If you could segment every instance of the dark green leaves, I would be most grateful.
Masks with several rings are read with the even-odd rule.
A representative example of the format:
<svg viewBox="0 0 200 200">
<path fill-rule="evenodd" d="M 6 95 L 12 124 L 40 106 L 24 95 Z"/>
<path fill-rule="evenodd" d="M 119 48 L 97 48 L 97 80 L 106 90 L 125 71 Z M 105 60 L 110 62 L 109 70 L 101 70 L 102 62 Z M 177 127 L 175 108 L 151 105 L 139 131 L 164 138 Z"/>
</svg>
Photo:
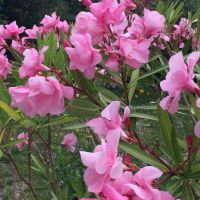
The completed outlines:
<svg viewBox="0 0 200 200">
<path fill-rule="evenodd" d="M 137 145 L 127 143 L 122 141 L 121 143 L 120 141 L 119 148 L 133 156 L 138 159 L 144 162 L 153 166 L 157 167 L 162 170 L 166 170 L 166 167 L 162 164 L 156 159 L 147 153 L 136 146 Z"/>
<path fill-rule="evenodd" d="M 158 117 L 161 130 L 162 135 L 165 143 L 165 147 L 167 151 L 170 156 L 174 161 L 174 162 L 178 164 L 178 163 L 182 161 L 182 158 L 179 145 L 177 139 L 177 137 L 168 114 L 166 111 L 162 110 L 162 109 L 158 104 Z"/>
</svg>

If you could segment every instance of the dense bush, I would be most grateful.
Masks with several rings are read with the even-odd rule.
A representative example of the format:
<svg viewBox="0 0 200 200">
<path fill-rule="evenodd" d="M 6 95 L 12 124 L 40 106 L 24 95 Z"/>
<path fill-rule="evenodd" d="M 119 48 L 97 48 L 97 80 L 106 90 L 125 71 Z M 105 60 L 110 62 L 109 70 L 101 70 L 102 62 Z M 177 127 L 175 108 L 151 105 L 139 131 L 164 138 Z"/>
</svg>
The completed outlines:
<svg viewBox="0 0 200 200">
<path fill-rule="evenodd" d="M 38 23 L 33 20 L 40 20 L 40 9 L 51 11 L 50 7 L 59 5 L 59 10 L 65 9 L 65 1 L 59 4 L 54 0 L 41 7 L 42 3 L 29 6 L 28 2 L 21 2 L 21 7 L 25 8 L 24 17 L 30 16 L 33 11 L 37 17 L 26 21 L 27 25 L 34 23 L 38 24 L 30 28 L 25 28 L 14 21 L 0 26 L 0 160 L 6 162 L 8 167 L 7 171 L 12 170 L 19 181 L 19 191 L 21 199 L 88 200 L 171 200 L 176 199 L 187 200 L 200 199 L 200 164 L 199 140 L 200 136 L 200 88 L 199 84 L 200 32 L 199 10 L 189 13 L 186 19 L 183 12 L 184 2 L 160 2 L 123 0 L 119 2 L 115 0 L 105 0 L 95 3 L 90 0 L 84 0 L 87 12 L 81 11 L 76 17 L 73 25 L 54 13 L 45 15 L 43 19 Z M 17 4 L 13 3 L 13 16 L 18 15 Z M 4 198 L 10 198 L 7 191 Z M 12 187 L 7 187 L 8 191 L 12 191 Z M 23 17 L 19 23 L 24 24 Z"/>
</svg>

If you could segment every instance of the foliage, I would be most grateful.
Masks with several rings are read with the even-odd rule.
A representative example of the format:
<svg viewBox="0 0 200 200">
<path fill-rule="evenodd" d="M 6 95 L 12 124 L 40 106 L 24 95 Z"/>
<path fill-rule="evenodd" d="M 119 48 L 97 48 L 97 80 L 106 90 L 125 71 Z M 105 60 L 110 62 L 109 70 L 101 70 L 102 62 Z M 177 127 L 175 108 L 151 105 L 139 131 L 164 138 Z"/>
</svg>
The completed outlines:
<svg viewBox="0 0 200 200">
<path fill-rule="evenodd" d="M 172 194 L 174 198 L 189 200 L 200 198 L 199 180 L 200 176 L 199 165 L 200 158 L 199 145 L 199 132 L 200 108 L 198 96 L 200 95 L 199 82 L 199 53 L 200 43 L 198 34 L 200 29 L 199 7 L 196 12 L 188 13 L 188 19 L 180 19 L 184 15 L 182 2 L 160 1 L 156 4 L 149 5 L 148 1 L 136 2 L 138 8 L 135 12 L 135 5 L 117 8 L 111 6 L 110 11 L 98 9 L 92 12 L 93 18 L 84 13 L 85 21 L 77 17 L 74 26 L 62 20 L 54 13 L 50 16 L 45 16 L 39 26 L 28 30 L 13 23 L 6 26 L 1 26 L 0 43 L 1 50 L 0 57 L 1 61 L 0 70 L 1 77 L 0 84 L 0 161 L 7 161 L 13 169 L 15 175 L 25 186 L 19 193 L 30 199 L 73 200 L 83 198 L 105 198 L 109 195 L 101 188 L 97 186 L 98 191 L 92 191 L 85 177 L 85 165 L 89 169 L 94 171 L 99 167 L 103 172 L 107 166 L 109 172 L 99 174 L 106 177 L 104 186 L 114 182 L 118 177 L 111 177 L 110 172 L 117 159 L 123 161 L 123 172 L 130 171 L 134 179 L 133 183 L 152 196 L 155 186 L 160 195 L 164 191 Z M 26 25 L 39 24 L 42 15 L 50 13 L 57 9 L 62 19 L 74 19 L 68 13 L 75 15 L 81 6 L 74 9 L 73 2 L 65 1 L 42 1 L 35 3 L 17 0 L 4 2 L 2 1 L 5 19 L 9 21 L 17 19 L 20 25 Z M 151 169 L 153 180 L 145 180 L 150 177 L 145 176 L 142 184 L 137 176 L 138 173 L 142 173 L 147 169 Z M 100 158 L 102 162 L 92 166 L 97 153 L 102 153 Z M 136 12 L 143 16 L 134 25 L 135 19 L 131 15 Z M 154 6 L 158 13 L 143 9 L 145 5 L 147 9 Z M 87 157 L 93 155 L 91 163 L 87 162 Z M 27 18 L 30 14 L 34 12 L 34 18 Z M 136 189 L 131 195 L 137 196 Z M 175 70 L 183 68 L 174 75 Z M 183 32 L 179 33 L 183 23 Z M 153 14 L 154 18 L 145 16 Z M 96 146 L 96 152 L 91 153 Z M 142 185 L 148 184 L 148 189 Z M 16 6 L 21 5 L 22 10 Z M 121 8 L 126 9 L 119 12 Z M 121 173 L 120 169 L 117 174 Z"/>
</svg>

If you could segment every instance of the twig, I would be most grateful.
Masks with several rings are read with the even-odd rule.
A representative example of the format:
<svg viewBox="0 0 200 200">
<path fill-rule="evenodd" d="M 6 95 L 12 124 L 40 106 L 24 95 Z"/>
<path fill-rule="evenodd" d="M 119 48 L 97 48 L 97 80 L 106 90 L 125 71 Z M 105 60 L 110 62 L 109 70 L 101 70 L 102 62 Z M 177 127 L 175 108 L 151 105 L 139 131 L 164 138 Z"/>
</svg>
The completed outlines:
<svg viewBox="0 0 200 200">
<path fill-rule="evenodd" d="M 52 140 L 51 133 L 51 127 L 49 124 L 48 129 L 48 147 L 49 161 L 49 165 L 51 169 L 52 173 L 53 183 L 55 195 L 56 193 L 59 200 L 60 199 L 59 196 L 59 188 L 56 172 L 54 162 L 53 155 L 52 157 L 51 144 Z M 51 123 L 51 117 L 48 113 L 48 123 Z"/>
<path fill-rule="evenodd" d="M 129 105 L 130 104 L 128 94 L 129 92 L 127 84 L 126 73 L 126 67 L 124 64 L 124 68 L 123 68 L 121 73 L 122 77 L 123 86 L 124 88 L 125 96 L 126 104 Z"/>
<path fill-rule="evenodd" d="M 127 140 L 127 141 L 132 142 L 135 144 L 139 145 L 140 148 L 146 151 L 150 154 L 155 158 L 168 169 L 171 171 L 173 171 L 173 167 L 172 169 L 170 165 L 169 167 L 169 164 L 164 160 L 160 158 L 160 157 L 152 148 L 145 144 L 139 141 L 137 141 L 139 140 L 135 138 L 135 139 L 129 137 Z"/>
<path fill-rule="evenodd" d="M 11 162 L 15 170 L 18 175 L 29 188 L 30 189 L 32 193 L 34 198 L 36 199 L 34 200 L 39 200 L 39 198 L 35 190 L 32 185 L 32 183 L 27 180 L 20 171 L 17 165 L 9 152 L 6 152 L 8 151 L 2 148 L 1 149 L 2 151 L 7 157 Z"/>
</svg>

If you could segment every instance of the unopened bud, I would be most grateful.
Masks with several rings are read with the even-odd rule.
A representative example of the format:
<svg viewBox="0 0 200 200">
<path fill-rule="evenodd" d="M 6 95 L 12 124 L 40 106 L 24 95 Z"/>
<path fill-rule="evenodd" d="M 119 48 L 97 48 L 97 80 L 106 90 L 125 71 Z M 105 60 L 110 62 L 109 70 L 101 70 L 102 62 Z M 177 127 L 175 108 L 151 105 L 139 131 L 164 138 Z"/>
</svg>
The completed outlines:
<svg viewBox="0 0 200 200">
<path fill-rule="evenodd" d="M 85 6 L 89 8 L 92 3 L 92 1 L 90 0 L 82 0 L 82 2 Z"/>
<path fill-rule="evenodd" d="M 191 148 L 193 144 L 193 140 L 192 135 L 188 134 L 186 137 L 186 141 L 189 148 Z"/>
</svg>

